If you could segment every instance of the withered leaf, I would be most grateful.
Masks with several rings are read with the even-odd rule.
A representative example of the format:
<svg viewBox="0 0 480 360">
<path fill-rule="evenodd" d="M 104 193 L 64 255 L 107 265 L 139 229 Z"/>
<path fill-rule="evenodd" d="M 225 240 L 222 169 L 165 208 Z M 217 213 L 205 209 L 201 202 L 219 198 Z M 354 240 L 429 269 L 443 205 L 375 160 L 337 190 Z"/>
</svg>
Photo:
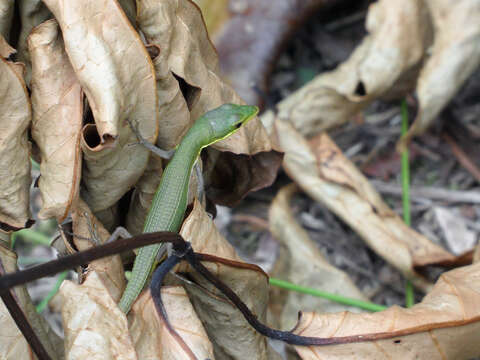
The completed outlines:
<svg viewBox="0 0 480 360">
<path fill-rule="evenodd" d="M 365 107 L 372 101 L 382 96 L 403 96 L 407 90 L 415 86 L 416 77 L 426 49 L 432 40 L 431 27 L 424 2 L 413 0 L 399 0 L 387 1 L 381 0 L 370 5 L 366 26 L 369 33 L 348 59 L 333 71 L 321 74 L 277 105 L 278 114 L 268 111 L 263 117 L 275 117 L 291 123 L 301 134 L 309 136 L 347 121 L 356 113 Z"/>
<path fill-rule="evenodd" d="M 138 141 L 126 120 L 130 120 L 144 138 L 151 142 L 155 141 L 157 134 L 157 102 L 153 64 L 139 36 L 132 27 L 116 0 L 87 1 L 77 2 L 57 0 L 46 0 L 45 2 L 56 18 L 62 30 L 66 51 L 78 79 L 88 99 L 95 123 L 87 125 L 83 130 L 82 145 L 85 163 L 82 176 L 82 197 L 94 212 L 108 208 L 120 199 L 139 179 L 146 167 L 149 155 L 148 150 L 141 146 L 128 146 Z"/>
<path fill-rule="evenodd" d="M 302 359 L 343 359 L 341 360 L 362 358 L 377 359 L 449 359 L 454 360 L 471 359 L 480 355 L 480 345 L 477 334 L 480 329 L 478 299 L 480 292 L 478 279 L 480 274 L 480 263 L 447 272 L 442 275 L 431 292 L 418 304 L 408 309 L 394 306 L 385 311 L 369 314 L 355 314 L 346 312 L 334 314 L 325 314 L 307 313 L 302 315 L 294 332 L 305 336 L 326 337 L 336 337 L 364 335 L 372 337 L 376 340 L 342 345 L 295 347 Z"/>
<path fill-rule="evenodd" d="M 445 0 L 439 1 L 426 0 L 427 5 L 433 21 L 435 32 L 435 37 L 430 56 L 422 70 L 418 80 L 417 91 L 420 108 L 414 123 L 407 134 L 402 140 L 401 145 L 405 145 L 413 136 L 423 133 L 441 111 L 480 64 L 480 29 L 478 25 L 480 21 L 480 10 L 477 1 L 463 1 L 452 3 Z"/>
<path fill-rule="evenodd" d="M 25 226 L 29 217 L 30 160 L 29 158 L 30 144 L 27 137 L 27 129 L 31 120 L 31 105 L 23 78 L 23 67 L 19 64 L 12 63 L 0 56 L 0 177 L 0 223 L 3 223 L 4 229 L 21 228 Z"/>
<path fill-rule="evenodd" d="M 341 152 L 326 134 L 322 134 L 316 142 L 321 146 L 316 148 L 307 142 L 289 123 L 278 120 L 275 124 L 275 133 L 278 137 L 278 141 L 285 153 L 283 166 L 287 173 L 301 187 L 303 191 L 324 204 L 357 232 L 374 251 L 399 270 L 408 278 L 412 280 L 416 285 L 425 289 L 429 289 L 429 283 L 415 271 L 416 267 L 439 263 L 454 261 L 455 257 L 420 234 L 405 225 L 399 217 L 391 212 L 365 178 Z M 321 157 L 327 153 L 329 157 Z M 319 154 L 318 148 L 322 149 Z"/>
<path fill-rule="evenodd" d="M 83 93 L 63 47 L 63 42 L 58 24 L 55 20 L 49 20 L 36 27 L 28 39 L 28 44 L 32 62 L 32 101 L 33 113 L 32 136 L 40 150 L 41 157 L 39 186 L 43 202 L 39 217 L 44 218 L 56 217 L 60 222 L 66 217 L 73 201 L 77 198 L 79 189 L 81 166 L 80 138 L 81 134 L 83 110 Z"/>
</svg>

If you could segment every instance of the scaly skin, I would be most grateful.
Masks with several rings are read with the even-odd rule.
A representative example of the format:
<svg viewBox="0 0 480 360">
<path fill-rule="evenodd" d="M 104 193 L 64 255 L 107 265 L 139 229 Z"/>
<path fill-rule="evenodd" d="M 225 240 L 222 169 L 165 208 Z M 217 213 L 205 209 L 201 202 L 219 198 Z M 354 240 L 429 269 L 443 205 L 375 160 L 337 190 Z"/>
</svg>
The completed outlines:
<svg viewBox="0 0 480 360">
<path fill-rule="evenodd" d="M 178 232 L 182 223 L 187 204 L 188 185 L 192 168 L 202 149 L 233 134 L 245 123 L 258 113 L 258 108 L 254 106 L 225 104 L 208 112 L 198 119 L 183 138 L 173 157 L 165 169 L 158 188 L 156 192 L 144 225 L 143 233 L 163 231 Z M 118 305 L 124 313 L 128 313 L 132 304 L 143 288 L 151 271 L 158 253 L 165 244 L 156 244 L 141 248 L 135 260 L 132 275 Z"/>
</svg>

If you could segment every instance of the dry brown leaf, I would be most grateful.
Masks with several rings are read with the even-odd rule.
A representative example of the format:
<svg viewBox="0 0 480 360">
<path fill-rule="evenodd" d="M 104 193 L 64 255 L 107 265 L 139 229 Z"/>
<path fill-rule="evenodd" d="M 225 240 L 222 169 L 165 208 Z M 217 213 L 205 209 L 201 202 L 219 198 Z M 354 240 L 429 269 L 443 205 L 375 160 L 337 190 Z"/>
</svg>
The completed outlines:
<svg viewBox="0 0 480 360">
<path fill-rule="evenodd" d="M 56 217 L 60 223 L 66 217 L 73 202 L 78 196 L 81 167 L 80 138 L 81 134 L 83 110 L 83 93 L 63 47 L 63 41 L 58 24 L 55 20 L 49 20 L 36 27 L 27 40 L 32 61 L 32 101 L 33 113 L 32 136 L 41 151 L 41 157 L 39 187 L 43 202 L 39 217 L 44 218 Z"/>
<path fill-rule="evenodd" d="M 95 245 L 95 241 L 98 241 L 98 244 L 103 244 L 109 239 L 110 235 L 104 227 L 102 223 L 97 220 L 93 215 L 85 202 L 80 199 L 78 199 L 72 208 L 73 233 L 75 234 L 73 241 L 76 248 L 80 251 L 85 250 Z M 102 281 L 108 292 L 114 301 L 118 301 L 122 294 L 126 284 L 124 273 L 123 264 L 119 254 L 111 257 L 104 258 L 91 262 L 88 267 L 87 271 L 94 271 Z M 96 234 L 99 239 L 92 239 L 92 234 Z"/>
<path fill-rule="evenodd" d="M 128 331 L 127 319 L 123 313 L 117 306 L 116 302 L 111 296 L 102 279 L 94 271 L 89 273 L 85 282 L 81 286 L 69 281 L 64 281 L 60 289 L 60 293 L 63 298 L 62 317 L 65 334 L 65 350 L 67 359 L 110 359 L 121 360 L 125 359 L 138 360 Z"/>
<path fill-rule="evenodd" d="M 0 177 L 0 220 L 5 230 L 24 227 L 29 219 L 29 196 L 30 174 L 30 144 L 27 137 L 27 130 L 31 120 L 31 107 L 28 93 L 23 78 L 23 67 L 19 64 L 11 63 L 0 56 Z"/>
<path fill-rule="evenodd" d="M 399 270 L 421 288 L 428 289 L 429 283 L 414 270 L 415 267 L 454 261 L 454 256 L 431 242 L 425 237 L 406 226 L 398 216 L 386 211 L 387 205 L 377 196 L 365 194 L 375 194 L 375 191 L 359 171 L 343 156 L 341 152 L 325 133 L 319 136 L 318 142 L 321 146 L 320 154 L 329 154 L 328 158 L 320 157 L 317 151 L 288 122 L 279 121 L 275 122 L 275 132 L 278 137 L 278 141 L 285 152 L 284 162 L 283 166 L 291 178 L 310 196 L 324 204 L 355 230 L 367 243 L 374 251 Z M 340 183 L 323 176 L 326 171 L 330 164 L 334 165 L 336 174 L 349 175 L 343 177 Z M 362 189 L 362 193 L 358 193 L 357 189 Z"/>
<path fill-rule="evenodd" d="M 46 322 L 41 315 L 37 313 L 25 286 L 14 287 L 15 298 L 24 312 L 37 335 L 48 353 L 54 360 L 63 358 L 63 352 L 62 341 L 48 326 Z M 0 359 L 20 359 L 18 360 L 36 359 L 30 347 L 15 323 L 2 300 L 0 300 Z M 14 252 L 0 245 L 0 273 L 6 272 L 7 273 L 18 271 L 17 264 L 17 257 Z"/>
<path fill-rule="evenodd" d="M 180 338 L 171 333 L 158 313 L 149 291 L 145 291 L 134 304 L 129 315 L 130 322 L 129 331 L 139 359 L 163 360 L 192 359 L 192 353 L 198 359 L 214 359 L 213 352 L 213 347 L 183 288 L 179 286 L 166 286 L 161 289 L 162 298 L 168 317 L 169 322 Z"/>
<path fill-rule="evenodd" d="M 321 74 L 290 96 L 277 104 L 277 115 L 270 111 L 264 114 L 261 118 L 277 118 L 289 122 L 304 135 L 313 135 L 321 131 L 345 122 L 379 96 L 393 95 L 393 91 L 403 96 L 406 90 L 412 88 L 415 83 L 415 76 L 431 37 L 431 28 L 426 7 L 422 1 L 412 0 L 381 0 L 370 5 L 366 26 L 369 34 L 356 49 L 347 61 L 343 63 L 334 71 Z"/>
<path fill-rule="evenodd" d="M 14 11 L 14 0 L 2 0 L 0 3 L 0 36 L 4 37 L 7 41 L 9 38 Z"/>
<path fill-rule="evenodd" d="M 180 233 L 186 241 L 190 241 L 195 251 L 207 254 L 212 254 L 212 262 L 204 262 L 211 272 L 232 288 L 258 318 L 261 322 L 265 322 L 268 299 L 268 282 L 267 275 L 256 266 L 238 261 L 238 256 L 233 248 L 218 231 L 211 219 L 196 200 L 193 211 L 183 223 Z M 191 272 L 190 277 L 194 279 L 195 284 L 184 284 L 191 300 L 213 344 L 216 358 L 243 359 L 276 359 L 278 354 L 269 350 L 266 339 L 251 327 L 236 308 L 219 293 L 211 284 L 207 282 L 197 273 Z M 182 266 L 177 271 L 187 271 L 188 268 Z"/>
<path fill-rule="evenodd" d="M 282 188 L 276 196 L 270 208 L 269 215 L 270 230 L 275 238 L 287 249 L 285 269 L 277 274 L 271 275 L 302 286 L 306 286 L 366 301 L 366 298 L 350 279 L 347 274 L 328 263 L 305 231 L 296 221 L 292 213 L 290 203 L 291 198 L 298 189 L 296 185 L 291 184 Z M 344 310 L 359 312 L 359 309 L 340 304 L 324 299 L 291 291 L 289 291 L 282 310 L 280 326 L 283 329 L 292 329 L 298 320 L 298 311 L 336 312 Z"/>
<path fill-rule="evenodd" d="M 442 275 L 431 292 L 418 304 L 411 308 L 406 309 L 395 306 L 384 311 L 370 314 L 354 314 L 346 312 L 334 314 L 323 314 L 307 313 L 302 316 L 294 332 L 302 335 L 328 338 L 333 337 L 354 336 L 371 334 L 376 339 L 371 341 L 320 347 L 295 347 L 303 359 L 343 359 L 430 359 L 455 360 L 470 359 L 480 355 L 480 344 L 478 340 L 478 333 L 480 329 L 480 311 L 478 306 L 480 290 L 480 263 L 447 272 Z"/>
<path fill-rule="evenodd" d="M 26 67 L 25 81 L 29 86 L 31 79 L 31 60 L 28 48 L 27 39 L 34 27 L 51 18 L 52 18 L 52 15 L 42 0 L 19 0 L 18 3 L 21 27 L 19 38 L 17 43 L 18 55 L 18 61 L 22 62 Z"/>
<path fill-rule="evenodd" d="M 208 111 L 224 103 L 243 103 L 231 87 L 224 82 L 218 75 L 218 59 L 214 48 L 210 41 L 200 11 L 190 0 L 168 1 L 140 0 L 137 5 L 139 25 L 149 43 L 157 45 L 161 48 L 159 56 L 154 59 L 156 71 L 159 82 L 160 116 L 161 120 L 158 145 L 164 148 L 169 148 L 177 144 L 183 134 L 193 121 Z M 260 122 L 252 120 L 233 135 L 212 146 L 220 150 L 238 153 L 252 154 L 270 150 L 270 143 L 267 135 Z M 180 86 L 183 86 L 184 100 L 180 99 Z M 164 116 L 169 114 L 175 114 L 175 116 Z M 181 79 L 177 81 L 173 75 Z"/>
<path fill-rule="evenodd" d="M 477 69 L 480 63 L 480 8 L 478 0 L 452 2 L 447 0 L 426 0 L 433 22 L 435 30 L 435 37 L 430 57 L 423 68 L 418 80 L 417 91 L 420 108 L 414 123 L 407 134 L 402 140 L 402 146 L 414 136 L 424 132 L 431 124 L 440 112 L 453 97 L 471 74 Z"/>
<path fill-rule="evenodd" d="M 87 125 L 83 130 L 82 145 L 85 163 L 82 176 L 82 197 L 94 212 L 108 208 L 120 199 L 138 180 L 147 166 L 149 152 L 142 146 L 127 146 L 138 141 L 126 121 L 130 120 L 144 138 L 151 142 L 155 141 L 157 134 L 157 102 L 153 64 L 139 36 L 133 28 L 116 0 L 88 1 L 77 2 L 58 0 L 46 0 L 45 3 L 54 14 L 62 30 L 66 51 L 79 81 L 91 107 L 95 123 Z"/>
</svg>

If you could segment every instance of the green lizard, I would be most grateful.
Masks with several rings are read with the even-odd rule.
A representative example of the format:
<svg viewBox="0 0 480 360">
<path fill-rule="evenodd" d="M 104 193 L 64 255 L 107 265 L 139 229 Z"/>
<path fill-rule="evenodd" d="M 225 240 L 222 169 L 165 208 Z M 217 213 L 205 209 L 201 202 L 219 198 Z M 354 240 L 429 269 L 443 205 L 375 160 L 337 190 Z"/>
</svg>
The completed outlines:
<svg viewBox="0 0 480 360">
<path fill-rule="evenodd" d="M 255 106 L 229 104 L 225 104 L 208 112 L 198 119 L 188 131 L 177 148 L 175 154 L 166 167 L 154 197 L 142 231 L 146 233 L 161 231 L 167 231 L 178 232 L 182 223 L 187 204 L 188 185 L 192 168 L 202 149 L 231 135 L 237 131 L 242 124 L 255 117 L 259 109 Z M 131 277 L 118 305 L 124 313 L 128 313 L 132 304 L 143 288 L 151 271 L 158 253 L 163 245 L 155 244 L 140 249 L 134 263 Z"/>
</svg>

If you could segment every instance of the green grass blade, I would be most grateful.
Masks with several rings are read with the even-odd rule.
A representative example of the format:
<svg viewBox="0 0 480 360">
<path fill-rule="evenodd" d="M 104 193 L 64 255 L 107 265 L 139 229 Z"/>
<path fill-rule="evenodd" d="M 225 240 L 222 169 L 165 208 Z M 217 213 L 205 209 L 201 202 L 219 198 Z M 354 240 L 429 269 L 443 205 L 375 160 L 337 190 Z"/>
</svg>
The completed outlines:
<svg viewBox="0 0 480 360">
<path fill-rule="evenodd" d="M 362 309 L 375 312 L 385 310 L 387 307 L 377 304 L 356 299 L 342 296 L 337 294 L 334 294 L 319 290 L 294 284 L 280 279 L 274 278 L 269 278 L 269 283 L 274 286 L 289 290 L 311 295 L 323 298 L 339 303 L 346 305 L 353 306 Z"/>
<path fill-rule="evenodd" d="M 403 219 L 407 226 L 411 226 L 410 197 L 410 187 L 409 189 L 410 181 L 409 156 L 408 150 L 409 149 L 405 148 L 401 155 L 401 169 L 402 191 Z M 407 279 L 405 290 L 405 303 L 406 307 L 411 307 L 414 303 L 414 289 L 412 283 Z M 408 130 L 408 109 L 407 105 L 406 100 L 403 100 L 401 105 L 402 123 L 402 137 L 406 134 Z"/>
</svg>

